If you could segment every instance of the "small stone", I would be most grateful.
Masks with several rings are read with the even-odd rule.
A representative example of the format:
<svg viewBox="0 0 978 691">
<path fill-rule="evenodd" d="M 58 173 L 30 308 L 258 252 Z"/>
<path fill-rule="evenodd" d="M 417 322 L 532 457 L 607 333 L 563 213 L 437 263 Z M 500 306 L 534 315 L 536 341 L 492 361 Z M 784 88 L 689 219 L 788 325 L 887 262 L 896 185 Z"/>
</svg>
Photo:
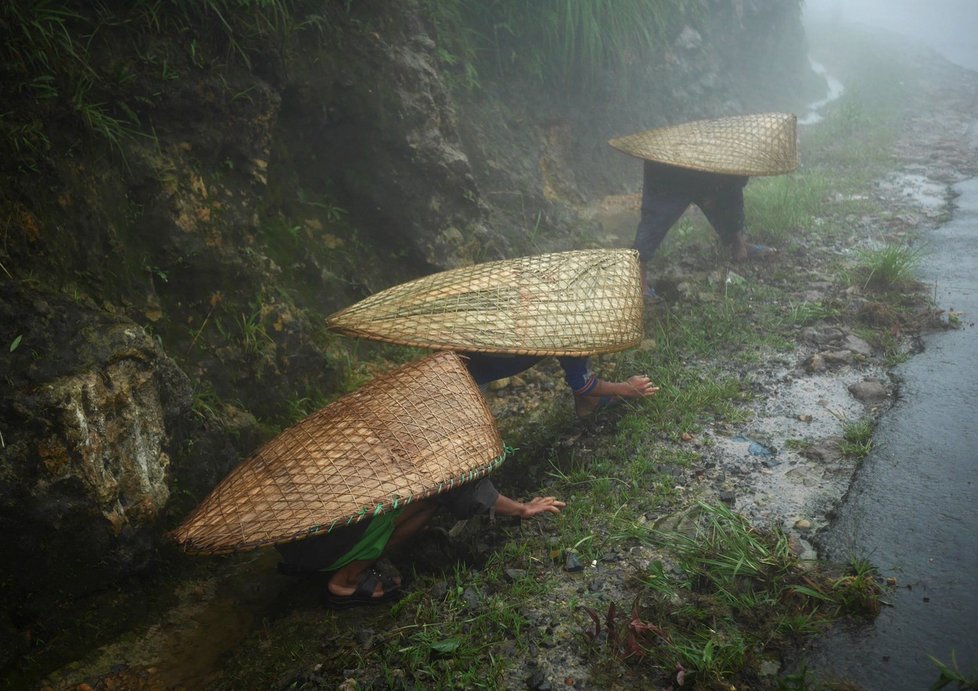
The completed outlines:
<svg viewBox="0 0 978 691">
<path fill-rule="evenodd" d="M 728 285 L 741 285 L 745 283 L 746 279 L 742 276 L 734 272 L 730 271 L 727 275 L 725 283 Z"/>
<path fill-rule="evenodd" d="M 853 384 L 848 387 L 849 392 L 858 400 L 864 403 L 875 403 L 883 401 L 888 397 L 888 393 L 881 383 L 877 380 L 871 379 L 865 379 L 861 381 Z"/>
<path fill-rule="evenodd" d="M 471 588 L 465 588 L 462 595 L 462 599 L 468 609 L 473 610 L 478 609 L 481 603 L 481 599 L 476 591 Z"/>
<path fill-rule="evenodd" d="M 731 490 L 721 490 L 718 494 L 718 498 L 723 502 L 731 506 L 735 505 L 736 499 L 736 494 Z"/>
<path fill-rule="evenodd" d="M 824 346 L 834 341 L 841 340 L 844 335 L 842 331 L 833 327 L 825 328 L 810 327 L 803 328 L 800 335 L 804 341 L 820 346 Z"/>
<path fill-rule="evenodd" d="M 845 338 L 844 345 L 845 348 L 854 353 L 867 357 L 871 356 L 873 352 L 872 346 L 864 340 L 852 334 L 848 334 Z"/>
<path fill-rule="evenodd" d="M 834 460 L 841 456 L 840 446 L 843 440 L 842 437 L 832 436 L 816 442 L 803 449 L 800 453 L 806 458 L 813 460 L 826 462 Z"/>
<path fill-rule="evenodd" d="M 432 600 L 439 601 L 443 600 L 446 597 L 448 588 L 446 581 L 439 581 L 433 584 L 429 592 Z"/>
<path fill-rule="evenodd" d="M 535 670 L 527 679 L 527 688 L 534 691 L 541 689 L 543 684 L 546 683 L 546 678 L 545 673 L 541 670 Z"/>
<path fill-rule="evenodd" d="M 810 530 L 812 526 L 811 520 L 806 519 L 799 519 L 794 523 L 794 528 L 802 532 L 806 532 Z"/>
<path fill-rule="evenodd" d="M 583 565 L 575 551 L 567 549 L 564 553 L 564 569 L 569 572 L 579 572 L 583 570 Z"/>
<path fill-rule="evenodd" d="M 847 350 L 839 350 L 837 351 L 827 351 L 820 353 L 821 356 L 827 365 L 833 366 L 849 364 L 853 362 L 854 356 L 852 352 Z"/>
<path fill-rule="evenodd" d="M 813 373 L 825 371 L 827 368 L 824 358 L 818 354 L 814 354 L 804 362 L 804 366 L 807 371 Z"/>
<path fill-rule="evenodd" d="M 509 582 L 514 582 L 526 577 L 527 571 L 523 569 L 508 568 L 504 570 L 504 575 L 505 579 Z"/>
</svg>

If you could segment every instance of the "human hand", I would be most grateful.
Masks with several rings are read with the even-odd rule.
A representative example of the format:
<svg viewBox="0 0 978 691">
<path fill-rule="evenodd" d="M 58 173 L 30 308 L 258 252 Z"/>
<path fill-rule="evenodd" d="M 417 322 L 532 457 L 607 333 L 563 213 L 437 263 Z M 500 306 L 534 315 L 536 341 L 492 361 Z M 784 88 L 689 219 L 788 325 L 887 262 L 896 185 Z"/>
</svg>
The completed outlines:
<svg viewBox="0 0 978 691">
<path fill-rule="evenodd" d="M 644 375 L 632 375 L 627 381 L 628 385 L 637 392 L 638 395 L 643 397 L 652 395 L 659 391 L 659 387 L 654 386 L 648 376 Z"/>
<path fill-rule="evenodd" d="M 565 507 L 566 503 L 558 500 L 554 497 L 535 497 L 531 500 L 523 504 L 520 514 L 520 518 L 530 518 L 544 512 L 555 513 L 559 513 L 561 509 Z"/>
</svg>

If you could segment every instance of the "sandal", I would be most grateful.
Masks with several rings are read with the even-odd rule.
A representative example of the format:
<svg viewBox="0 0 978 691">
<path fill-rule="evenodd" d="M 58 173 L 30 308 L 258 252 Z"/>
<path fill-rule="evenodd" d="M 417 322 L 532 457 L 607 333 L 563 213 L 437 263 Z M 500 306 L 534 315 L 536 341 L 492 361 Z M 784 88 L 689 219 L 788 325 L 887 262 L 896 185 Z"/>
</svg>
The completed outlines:
<svg viewBox="0 0 978 691">
<path fill-rule="evenodd" d="M 778 251 L 775 248 L 769 247 L 762 244 L 747 244 L 747 258 L 750 259 L 762 257 L 774 254 Z"/>
<path fill-rule="evenodd" d="M 391 579 L 386 577 L 374 569 L 368 569 L 364 577 L 357 586 L 353 593 L 345 596 L 337 595 L 327 590 L 325 601 L 326 606 L 335 610 L 342 610 L 364 605 L 377 605 L 395 601 L 401 598 L 403 594 L 398 585 Z M 378 584 L 382 587 L 383 593 L 375 597 L 374 592 Z"/>
</svg>

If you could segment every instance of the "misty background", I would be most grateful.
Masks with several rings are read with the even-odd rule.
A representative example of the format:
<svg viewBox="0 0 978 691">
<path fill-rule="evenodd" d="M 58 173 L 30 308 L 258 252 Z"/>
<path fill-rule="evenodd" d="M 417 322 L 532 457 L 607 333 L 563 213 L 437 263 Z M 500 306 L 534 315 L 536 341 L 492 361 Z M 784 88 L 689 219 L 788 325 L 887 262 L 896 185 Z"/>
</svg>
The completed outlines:
<svg viewBox="0 0 978 691">
<path fill-rule="evenodd" d="M 978 2 L 974 0 L 930 0 L 926 3 L 921 0 L 805 0 L 805 20 L 809 22 L 841 23 L 871 27 L 905 35 L 926 45 L 953 62 L 969 69 L 978 71 Z"/>
</svg>

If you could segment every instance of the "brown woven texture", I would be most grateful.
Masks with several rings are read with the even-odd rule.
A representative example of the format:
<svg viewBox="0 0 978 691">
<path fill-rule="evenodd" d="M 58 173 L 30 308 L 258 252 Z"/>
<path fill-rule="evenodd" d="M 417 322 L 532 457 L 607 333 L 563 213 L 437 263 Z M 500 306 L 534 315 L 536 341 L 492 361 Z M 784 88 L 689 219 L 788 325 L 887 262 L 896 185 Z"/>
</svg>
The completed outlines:
<svg viewBox="0 0 978 691">
<path fill-rule="evenodd" d="M 623 350 L 638 344 L 643 334 L 643 313 L 637 252 L 627 249 L 595 249 L 548 254 L 479 264 L 438 273 L 381 291 L 327 318 L 330 328 L 352 336 L 426 348 L 544 356 L 584 355 Z"/>
<path fill-rule="evenodd" d="M 731 117 L 696 121 L 651 130 L 610 140 L 608 144 L 624 153 L 644 159 L 692 169 L 718 173 L 751 176 L 779 175 L 792 171 L 799 165 L 796 141 L 796 115 L 788 113 L 761 113 Z"/>
<path fill-rule="evenodd" d="M 246 550 L 323 533 L 408 502 L 436 494 L 486 474 L 503 460 L 503 447 L 492 416 L 480 392 L 458 356 L 452 353 L 439 353 L 401 367 L 374 380 L 306 418 L 268 442 L 231 472 L 171 535 L 188 553 L 217 554 Z"/>
</svg>

